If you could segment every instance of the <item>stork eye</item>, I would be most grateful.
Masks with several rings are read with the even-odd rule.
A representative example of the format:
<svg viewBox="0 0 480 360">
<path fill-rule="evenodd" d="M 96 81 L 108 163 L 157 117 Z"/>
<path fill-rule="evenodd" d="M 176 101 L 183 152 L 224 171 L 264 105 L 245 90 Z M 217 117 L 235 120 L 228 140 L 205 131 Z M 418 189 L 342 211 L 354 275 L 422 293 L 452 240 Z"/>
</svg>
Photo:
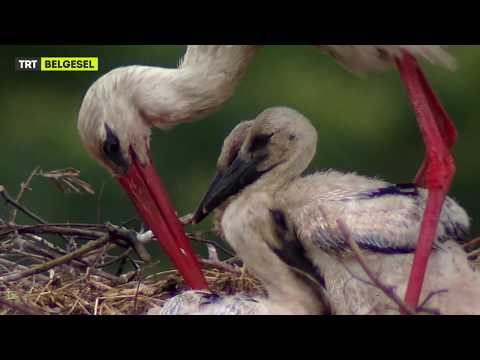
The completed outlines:
<svg viewBox="0 0 480 360">
<path fill-rule="evenodd" d="M 267 146 L 270 141 L 270 140 L 273 135 L 273 133 L 271 134 L 260 134 L 255 136 L 252 140 L 249 148 L 249 152 L 255 152 Z"/>
<path fill-rule="evenodd" d="M 106 134 L 106 138 L 103 144 L 103 150 L 105 154 L 111 162 L 120 168 L 124 171 L 128 171 L 129 166 L 129 162 L 127 160 L 123 155 L 121 149 L 120 141 L 111 128 L 105 123 Z"/>
<path fill-rule="evenodd" d="M 120 142 L 118 138 L 110 128 L 109 126 L 105 124 L 106 132 L 107 135 L 103 145 L 103 149 L 106 155 L 110 157 L 111 157 L 120 152 Z"/>
</svg>

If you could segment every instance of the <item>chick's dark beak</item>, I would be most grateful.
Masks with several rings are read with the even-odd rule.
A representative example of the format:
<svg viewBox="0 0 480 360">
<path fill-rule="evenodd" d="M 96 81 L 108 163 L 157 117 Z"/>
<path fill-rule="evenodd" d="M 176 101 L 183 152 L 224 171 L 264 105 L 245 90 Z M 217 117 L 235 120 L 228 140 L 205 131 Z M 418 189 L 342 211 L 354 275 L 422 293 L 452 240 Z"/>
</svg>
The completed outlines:
<svg viewBox="0 0 480 360">
<path fill-rule="evenodd" d="M 264 174 L 267 171 L 257 171 L 257 165 L 262 159 L 255 158 L 245 159 L 238 155 L 233 162 L 226 168 L 218 171 L 214 177 L 193 218 L 193 223 L 196 224 L 200 222 L 227 199 L 232 196 L 237 194 Z"/>
</svg>

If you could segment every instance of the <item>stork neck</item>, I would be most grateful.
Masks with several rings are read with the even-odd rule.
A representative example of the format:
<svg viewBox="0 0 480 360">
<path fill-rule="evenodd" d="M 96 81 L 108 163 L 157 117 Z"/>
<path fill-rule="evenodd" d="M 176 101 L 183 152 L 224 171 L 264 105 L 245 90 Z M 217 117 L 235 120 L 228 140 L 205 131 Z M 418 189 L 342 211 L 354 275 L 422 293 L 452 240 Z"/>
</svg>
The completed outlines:
<svg viewBox="0 0 480 360">
<path fill-rule="evenodd" d="M 284 190 L 293 181 L 301 175 L 307 167 L 311 159 L 309 155 L 308 157 L 290 159 L 286 162 L 280 164 L 264 174 L 253 183 L 245 187 L 239 195 L 243 196 L 257 192 L 265 192 L 274 195 L 278 192 Z"/>
<path fill-rule="evenodd" d="M 301 277 L 283 263 L 278 260 L 273 258 L 268 260 L 267 254 L 263 254 L 263 258 L 268 265 L 261 263 L 249 262 L 250 259 L 244 259 L 247 266 L 252 273 L 258 278 L 265 288 L 269 297 L 269 301 L 273 304 L 277 304 L 281 308 L 289 307 L 292 314 L 293 313 L 303 314 L 301 313 L 318 314 L 325 312 L 325 305 L 322 301 L 323 296 L 320 292 L 318 285 Z"/>
<path fill-rule="evenodd" d="M 197 46 L 189 46 L 183 60 L 177 69 L 166 69 L 150 67 L 146 71 L 146 75 L 137 91 L 139 106 L 146 118 L 154 125 L 160 127 L 167 127 L 178 123 L 192 121 L 212 113 L 231 97 L 247 68 L 258 46 L 244 45 L 199 45 Z"/>
<path fill-rule="evenodd" d="M 275 203 L 259 201 L 259 199 L 264 199 L 268 193 L 259 193 L 252 196 L 240 197 L 233 201 L 226 210 L 222 222 L 222 226 L 226 241 L 230 244 L 237 254 L 243 261 L 247 269 L 260 281 L 267 291 L 269 302 L 282 308 L 289 307 L 292 313 L 319 313 L 324 312 L 323 295 L 319 293 L 318 286 L 285 263 L 273 249 L 272 244 L 276 242 L 274 238 L 274 230 L 270 225 L 270 210 Z"/>
</svg>

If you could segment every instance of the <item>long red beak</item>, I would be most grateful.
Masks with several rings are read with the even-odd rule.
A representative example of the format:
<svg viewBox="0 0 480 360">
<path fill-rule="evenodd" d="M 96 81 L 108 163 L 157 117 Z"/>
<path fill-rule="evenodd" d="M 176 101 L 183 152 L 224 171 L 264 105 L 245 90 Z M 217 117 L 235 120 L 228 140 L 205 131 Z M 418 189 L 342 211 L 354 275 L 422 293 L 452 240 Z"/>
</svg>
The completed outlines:
<svg viewBox="0 0 480 360">
<path fill-rule="evenodd" d="M 155 169 L 152 160 L 145 166 L 141 165 L 133 151 L 131 151 L 132 159 L 133 164 L 130 167 L 127 174 L 118 178 L 119 182 L 131 199 L 143 220 L 149 227 L 163 248 L 183 277 L 186 283 L 193 289 L 207 289 L 208 285 L 202 273 L 200 265 L 192 250 L 189 241 L 185 235 L 182 225 L 175 214 L 174 209 Z"/>
</svg>

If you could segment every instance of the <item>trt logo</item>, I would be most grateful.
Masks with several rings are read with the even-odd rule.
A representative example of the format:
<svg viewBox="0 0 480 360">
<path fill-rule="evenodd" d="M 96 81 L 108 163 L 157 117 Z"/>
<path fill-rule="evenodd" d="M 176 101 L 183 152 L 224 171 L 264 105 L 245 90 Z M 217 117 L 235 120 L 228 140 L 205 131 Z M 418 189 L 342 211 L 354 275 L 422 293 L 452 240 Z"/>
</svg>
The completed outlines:
<svg viewBox="0 0 480 360">
<path fill-rule="evenodd" d="M 17 57 L 15 60 L 15 70 L 18 71 L 39 71 L 40 69 L 40 58 L 35 57 L 27 58 L 21 57 Z"/>
</svg>

